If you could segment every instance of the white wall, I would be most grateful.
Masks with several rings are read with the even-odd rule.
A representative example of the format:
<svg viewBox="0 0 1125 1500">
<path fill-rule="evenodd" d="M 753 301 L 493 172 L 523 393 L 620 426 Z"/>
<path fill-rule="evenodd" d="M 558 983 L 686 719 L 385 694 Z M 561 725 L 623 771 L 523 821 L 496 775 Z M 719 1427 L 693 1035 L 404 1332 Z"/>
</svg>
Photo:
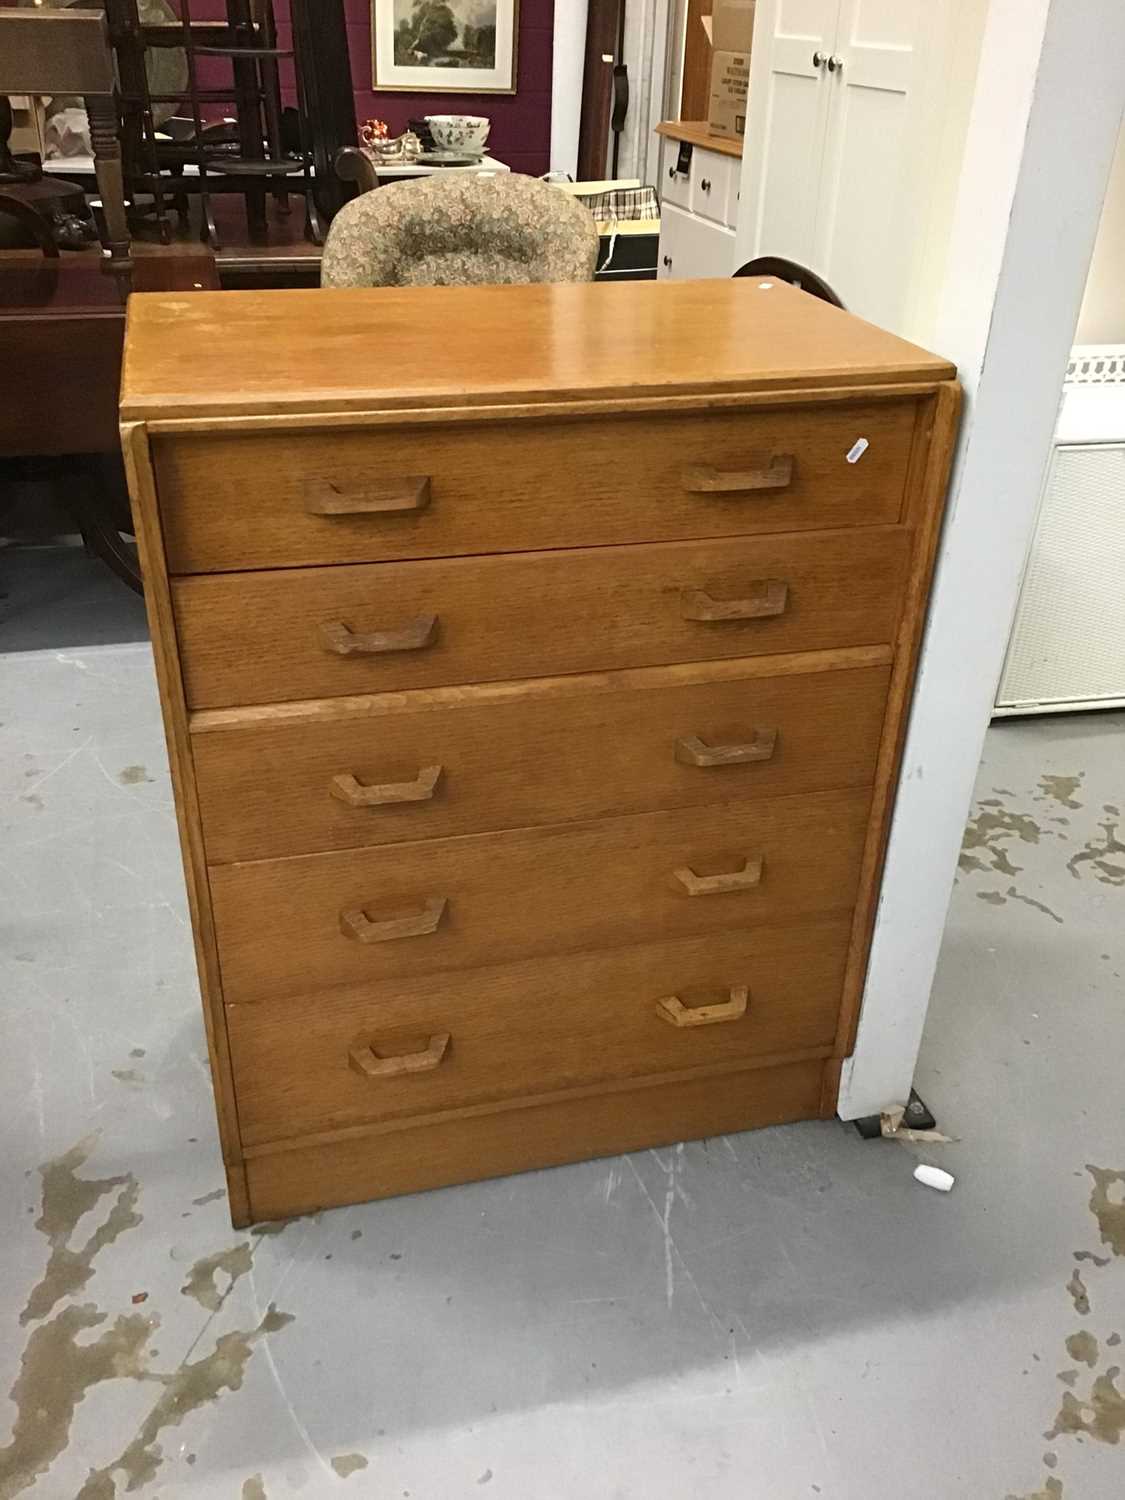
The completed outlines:
<svg viewBox="0 0 1125 1500">
<path fill-rule="evenodd" d="M 631 0 L 626 9 L 624 60 L 629 70 L 630 100 L 619 151 L 619 177 L 654 180 L 659 157 L 653 129 L 664 115 L 664 83 L 670 27 L 670 0 Z M 576 175 L 588 9 L 587 0 L 556 0 L 554 16 L 551 145 L 550 170 Z M 612 154 L 613 137 L 611 132 L 609 158 Z"/>
<path fill-rule="evenodd" d="M 912 711 L 855 1054 L 845 1065 L 839 1113 L 853 1119 L 905 1101 L 911 1085 L 962 834 L 998 681 L 1098 220 L 1125 99 L 1125 6 L 1114 0 L 991 0 L 935 333 L 936 348 L 957 361 L 968 401 Z"/>
<path fill-rule="evenodd" d="M 1075 343 L 1125 343 L 1125 121 L 1119 136 L 1075 339 Z"/>
<path fill-rule="evenodd" d="M 623 55 L 629 73 L 630 101 L 620 145 L 618 178 L 638 178 L 644 182 L 656 183 L 659 164 L 659 140 L 654 133 L 655 126 L 664 117 L 664 92 L 671 24 L 672 0 L 628 0 L 625 15 L 625 35 Z M 613 137 L 611 132 L 609 156 L 612 160 Z"/>
<path fill-rule="evenodd" d="M 893 330 L 926 347 L 936 346 L 938 310 L 946 275 L 967 135 L 976 89 L 978 69 L 990 0 L 959 0 L 954 9 L 943 10 L 942 21 L 953 30 L 951 39 L 939 49 L 942 60 L 934 111 L 939 123 L 929 147 L 931 154 L 927 165 L 928 187 L 921 200 L 925 226 L 922 245 L 907 296 L 903 327 Z"/>
<path fill-rule="evenodd" d="M 576 175 L 588 7 L 587 0 L 557 0 L 554 11 L 553 40 L 551 140 L 550 170 Z"/>
</svg>

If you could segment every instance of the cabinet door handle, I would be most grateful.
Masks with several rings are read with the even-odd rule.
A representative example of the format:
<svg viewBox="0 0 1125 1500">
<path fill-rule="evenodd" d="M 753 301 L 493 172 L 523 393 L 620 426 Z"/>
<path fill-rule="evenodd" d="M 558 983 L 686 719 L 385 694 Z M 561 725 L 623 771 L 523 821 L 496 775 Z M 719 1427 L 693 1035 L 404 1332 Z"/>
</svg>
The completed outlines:
<svg viewBox="0 0 1125 1500">
<path fill-rule="evenodd" d="M 350 1066 L 356 1071 L 368 1077 L 395 1077 L 432 1071 L 438 1067 L 444 1059 L 450 1043 L 450 1033 L 441 1033 L 429 1036 L 426 1047 L 414 1053 L 386 1056 L 379 1055 L 373 1042 L 352 1044 L 348 1054 Z"/>
<path fill-rule="evenodd" d="M 844 66 L 844 59 L 837 55 L 834 55 L 828 59 L 827 65 L 830 72 L 842 71 Z"/>
<path fill-rule="evenodd" d="M 819 68 L 823 66 L 827 60 L 827 54 L 817 50 L 813 52 L 812 63 L 815 68 Z"/>
<path fill-rule="evenodd" d="M 664 267 L 670 269 L 673 263 L 671 257 L 665 254 L 662 258 L 662 263 Z"/>
<path fill-rule="evenodd" d="M 703 178 L 705 179 L 701 179 L 700 186 L 703 192 L 710 193 L 712 186 L 711 180 Z"/>
<path fill-rule="evenodd" d="M 770 617 L 782 614 L 787 607 L 788 587 L 784 581 L 764 580 L 753 585 L 754 592 L 749 598 L 730 600 L 716 600 L 703 589 L 686 588 L 681 591 L 681 611 L 683 619 L 710 622 L 716 622 Z"/>
<path fill-rule="evenodd" d="M 730 986 L 730 1000 L 710 1005 L 687 1007 L 676 995 L 656 1001 L 656 1013 L 664 1020 L 677 1027 L 694 1027 L 738 1020 L 746 1015 L 749 1002 L 749 986 Z"/>
<path fill-rule="evenodd" d="M 328 517 L 373 514 L 392 514 L 424 511 L 431 501 L 431 480 L 429 476 L 405 476 L 379 481 L 365 481 L 360 489 L 350 493 L 327 480 L 315 481 L 306 493 L 305 508 L 307 514 Z"/>
<path fill-rule="evenodd" d="M 701 877 L 687 866 L 673 871 L 672 879 L 691 897 L 739 892 L 756 888 L 761 882 L 765 860 L 760 856 L 748 856 L 741 870 L 728 873 Z"/>
<path fill-rule="evenodd" d="M 739 493 L 787 488 L 792 482 L 795 469 L 795 457 L 791 454 L 775 454 L 748 469 L 727 471 L 711 465 L 695 465 L 684 469 L 682 477 L 682 488 L 689 493 Z"/>
<path fill-rule="evenodd" d="M 355 655 L 369 655 L 422 649 L 432 644 L 436 636 L 438 621 L 437 615 L 426 615 L 410 620 L 401 629 L 361 633 L 354 632 L 345 622 L 323 622 L 319 628 L 320 643 L 325 650 L 342 656 Z"/>
<path fill-rule="evenodd" d="M 775 750 L 778 733 L 776 729 L 754 730 L 752 740 L 747 743 L 732 743 L 708 745 L 698 736 L 690 736 L 677 739 L 675 743 L 674 758 L 678 763 L 700 767 L 719 767 L 771 760 Z"/>
<path fill-rule="evenodd" d="M 430 897 L 425 899 L 419 912 L 404 916 L 378 921 L 371 920 L 362 909 L 347 910 L 340 913 L 340 926 L 344 935 L 363 943 L 374 943 L 430 934 L 436 931 L 444 916 L 448 903 L 445 897 Z"/>
<path fill-rule="evenodd" d="M 405 782 L 364 785 L 352 774 L 342 774 L 333 777 L 330 790 L 333 797 L 353 807 L 365 807 L 426 801 L 432 799 L 443 768 L 440 764 L 422 768 L 414 780 Z"/>
</svg>

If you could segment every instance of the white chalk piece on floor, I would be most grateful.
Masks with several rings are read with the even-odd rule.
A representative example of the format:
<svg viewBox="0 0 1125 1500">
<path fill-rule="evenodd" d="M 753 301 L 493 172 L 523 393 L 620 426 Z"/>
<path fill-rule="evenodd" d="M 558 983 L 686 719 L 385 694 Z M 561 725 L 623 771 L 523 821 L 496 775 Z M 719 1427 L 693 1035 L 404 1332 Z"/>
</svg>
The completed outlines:
<svg viewBox="0 0 1125 1500">
<path fill-rule="evenodd" d="M 955 1179 L 951 1174 L 939 1168 L 921 1163 L 915 1169 L 913 1175 L 916 1180 L 925 1185 L 943 1192 L 949 1192 L 953 1187 Z"/>
</svg>

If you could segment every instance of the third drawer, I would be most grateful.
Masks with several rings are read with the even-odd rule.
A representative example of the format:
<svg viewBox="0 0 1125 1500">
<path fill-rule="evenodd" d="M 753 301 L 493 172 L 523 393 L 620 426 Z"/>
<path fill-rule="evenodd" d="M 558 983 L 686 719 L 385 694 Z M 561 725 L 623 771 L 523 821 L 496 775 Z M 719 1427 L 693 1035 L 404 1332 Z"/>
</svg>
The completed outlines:
<svg viewBox="0 0 1125 1500">
<path fill-rule="evenodd" d="M 856 898 L 870 802 L 869 788 L 603 819 L 591 822 L 212 867 L 210 881 L 224 995 L 228 1003 L 275 1000 L 329 987 L 517 961 L 545 954 L 610 948 L 654 940 L 761 927 L 850 909 Z"/>
<path fill-rule="evenodd" d="M 231 714 L 236 722 L 193 735 L 193 754 L 208 862 L 220 864 L 794 793 L 872 783 L 890 672 L 889 665 L 765 676 L 761 660 L 650 668 L 595 676 L 379 696 L 278 721 L 275 710 Z"/>
<path fill-rule="evenodd" d="M 873 529 L 411 562 L 197 576 L 174 580 L 173 593 L 187 698 L 192 708 L 210 708 L 662 664 L 891 643 L 897 628 L 912 534 L 904 528 Z"/>
</svg>

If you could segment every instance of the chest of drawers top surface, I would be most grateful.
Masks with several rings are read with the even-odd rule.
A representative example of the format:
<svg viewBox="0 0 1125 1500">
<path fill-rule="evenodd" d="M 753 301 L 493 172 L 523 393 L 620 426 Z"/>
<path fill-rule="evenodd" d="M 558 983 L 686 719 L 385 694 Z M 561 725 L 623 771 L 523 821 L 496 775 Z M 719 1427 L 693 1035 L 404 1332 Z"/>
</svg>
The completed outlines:
<svg viewBox="0 0 1125 1500">
<path fill-rule="evenodd" d="M 122 386 L 122 415 L 126 420 L 385 409 L 640 396 L 648 394 L 852 387 L 951 380 L 955 371 L 948 362 L 775 280 L 740 279 L 663 285 L 648 283 L 199 293 L 189 298 L 144 293 L 130 298 Z"/>
</svg>

